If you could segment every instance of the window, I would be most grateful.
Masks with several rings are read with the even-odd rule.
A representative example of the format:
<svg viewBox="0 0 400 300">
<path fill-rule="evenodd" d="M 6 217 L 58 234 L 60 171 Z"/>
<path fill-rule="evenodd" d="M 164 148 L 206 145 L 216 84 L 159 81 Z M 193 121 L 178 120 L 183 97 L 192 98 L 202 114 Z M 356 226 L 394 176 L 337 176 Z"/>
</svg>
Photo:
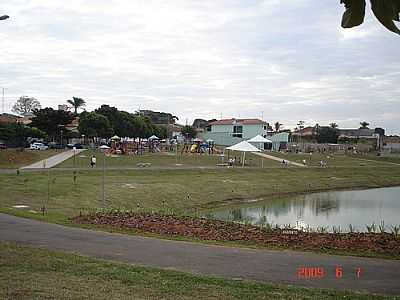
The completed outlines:
<svg viewBox="0 0 400 300">
<path fill-rule="evenodd" d="M 231 136 L 236 137 L 242 138 L 243 134 L 243 126 L 236 125 L 234 126 L 233 127 L 233 135 Z"/>
</svg>

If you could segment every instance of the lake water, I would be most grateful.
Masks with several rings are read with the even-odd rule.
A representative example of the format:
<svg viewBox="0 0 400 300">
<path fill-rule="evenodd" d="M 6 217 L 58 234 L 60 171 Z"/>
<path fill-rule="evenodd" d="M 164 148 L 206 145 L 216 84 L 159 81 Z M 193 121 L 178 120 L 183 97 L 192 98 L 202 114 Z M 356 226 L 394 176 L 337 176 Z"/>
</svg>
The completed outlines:
<svg viewBox="0 0 400 300">
<path fill-rule="evenodd" d="M 400 187 L 391 187 L 389 188 L 384 188 L 364 190 L 344 191 L 335 191 L 302 195 L 284 199 L 275 199 L 259 201 L 235 207 L 217 209 L 206 213 L 206 217 L 223 220 L 250 223 L 256 225 L 260 225 L 268 223 L 277 224 L 283 226 L 289 224 L 293 226 L 306 228 L 308 226 L 315 229 L 322 226 L 329 227 L 328 231 L 332 231 L 332 226 L 339 226 L 343 232 L 349 231 L 349 224 L 353 225 L 358 231 L 363 232 L 367 231 L 366 225 L 370 225 L 374 223 L 379 226 L 383 220 L 388 232 L 392 225 L 400 225 Z"/>
</svg>

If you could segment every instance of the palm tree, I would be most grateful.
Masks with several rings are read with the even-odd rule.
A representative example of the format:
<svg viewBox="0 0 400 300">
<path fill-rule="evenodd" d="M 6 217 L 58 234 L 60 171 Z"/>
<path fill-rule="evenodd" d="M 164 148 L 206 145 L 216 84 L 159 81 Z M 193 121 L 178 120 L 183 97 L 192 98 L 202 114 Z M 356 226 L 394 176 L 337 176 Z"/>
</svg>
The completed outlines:
<svg viewBox="0 0 400 300">
<path fill-rule="evenodd" d="M 77 114 L 78 108 L 85 106 L 86 104 L 85 100 L 81 99 L 83 98 L 73 97 L 73 100 L 67 100 L 68 103 L 71 104 L 74 109 L 74 113 Z"/>
<path fill-rule="evenodd" d="M 282 124 L 278 122 L 277 121 L 274 125 L 276 133 L 277 132 L 278 132 L 283 125 L 284 124 Z"/>
<path fill-rule="evenodd" d="M 333 122 L 334 123 L 330 123 L 330 127 L 334 129 L 338 128 L 338 124 Z"/>
<path fill-rule="evenodd" d="M 361 122 L 360 121 L 361 128 L 366 129 L 367 129 L 370 124 L 371 123 L 369 123 L 365 121 Z"/>
<path fill-rule="evenodd" d="M 398 0 L 370 0 L 371 4 L 371 8 L 375 16 L 381 24 L 389 30 L 395 33 L 400 34 L 400 30 L 395 26 L 394 20 L 399 21 L 400 6 Z M 342 19 L 342 28 L 350 28 L 361 25 L 364 21 L 366 4 L 366 0 L 341 0 L 340 2 L 344 4 L 346 9 Z"/>
</svg>

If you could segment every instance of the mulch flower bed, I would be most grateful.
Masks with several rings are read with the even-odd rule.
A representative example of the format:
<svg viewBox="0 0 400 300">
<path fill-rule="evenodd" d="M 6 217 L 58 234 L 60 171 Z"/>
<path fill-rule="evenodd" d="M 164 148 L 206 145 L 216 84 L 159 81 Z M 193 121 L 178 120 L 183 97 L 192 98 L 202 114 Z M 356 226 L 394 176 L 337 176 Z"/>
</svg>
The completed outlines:
<svg viewBox="0 0 400 300">
<path fill-rule="evenodd" d="M 390 256 L 400 256 L 400 238 L 388 233 L 310 233 L 294 230 L 275 229 L 269 230 L 255 226 L 202 218 L 185 217 L 170 215 L 139 213 L 126 213 L 118 212 L 116 213 L 99 213 L 75 217 L 73 221 L 79 224 L 88 224 L 114 227 L 124 229 L 133 229 L 145 232 L 173 236 L 184 236 L 203 240 L 251 242 L 253 244 L 298 250 L 340 250 L 358 253 L 364 252 L 374 254 L 380 254 Z"/>
</svg>

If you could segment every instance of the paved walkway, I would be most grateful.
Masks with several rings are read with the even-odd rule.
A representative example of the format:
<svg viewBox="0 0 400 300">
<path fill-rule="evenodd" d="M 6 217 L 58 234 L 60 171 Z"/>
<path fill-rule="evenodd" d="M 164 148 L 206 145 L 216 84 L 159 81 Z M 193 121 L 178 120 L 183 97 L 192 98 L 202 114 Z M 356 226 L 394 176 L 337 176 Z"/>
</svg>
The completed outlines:
<svg viewBox="0 0 400 300">
<path fill-rule="evenodd" d="M 87 150 L 85 149 L 78 149 L 74 150 L 71 150 L 65 151 L 59 154 L 57 154 L 48 158 L 32 164 L 21 168 L 22 170 L 31 169 L 46 169 L 51 168 L 76 155 L 83 151 Z"/>
<path fill-rule="evenodd" d="M 283 158 L 281 158 L 274 156 L 263 153 L 257 152 L 253 152 L 254 155 L 256 155 L 269 159 L 274 160 L 280 162 L 282 162 L 284 159 L 290 165 L 292 165 L 300 167 L 307 167 L 304 165 L 299 163 L 293 162 Z"/>
<path fill-rule="evenodd" d="M 389 294 L 400 294 L 400 261 L 321 255 L 300 252 L 255 250 L 239 248 L 234 248 L 165 240 L 100 232 L 68 227 L 0 214 L 0 240 L 32 245 L 54 250 L 60 250 L 100 258 L 131 263 L 140 265 L 170 269 L 193 273 L 219 276 L 234 279 L 248 279 L 267 282 L 323 288 L 348 289 Z M 321 279 L 308 280 L 296 278 L 299 267 L 317 267 L 324 268 L 326 275 Z M 342 267 L 343 276 L 340 280 L 336 278 L 335 271 L 338 266 Z M 356 277 L 357 268 L 361 268 L 360 279 Z"/>
</svg>

